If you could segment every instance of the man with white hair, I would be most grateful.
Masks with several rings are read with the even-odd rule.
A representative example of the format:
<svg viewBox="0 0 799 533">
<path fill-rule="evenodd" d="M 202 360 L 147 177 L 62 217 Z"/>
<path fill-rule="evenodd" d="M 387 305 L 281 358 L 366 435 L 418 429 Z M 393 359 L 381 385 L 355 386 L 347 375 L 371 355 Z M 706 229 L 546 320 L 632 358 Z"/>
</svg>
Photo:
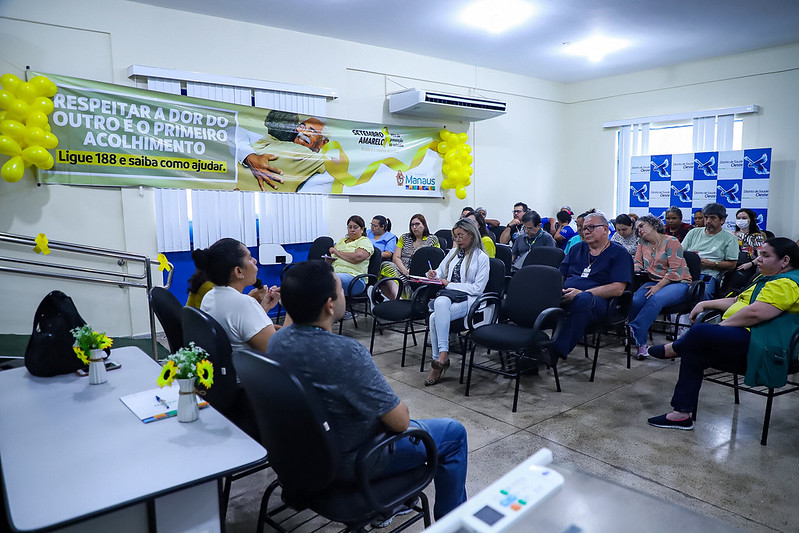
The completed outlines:
<svg viewBox="0 0 799 533">
<path fill-rule="evenodd" d="M 608 221 L 604 215 L 597 213 L 590 213 L 585 217 L 582 228 L 582 242 L 573 245 L 560 266 L 560 270 L 564 277 L 562 304 L 568 315 L 555 348 L 561 357 L 566 357 L 584 335 L 587 326 L 602 319 L 608 313 L 608 304 L 610 299 L 621 295 L 632 279 L 633 264 L 630 254 L 621 246 L 609 240 Z"/>
</svg>

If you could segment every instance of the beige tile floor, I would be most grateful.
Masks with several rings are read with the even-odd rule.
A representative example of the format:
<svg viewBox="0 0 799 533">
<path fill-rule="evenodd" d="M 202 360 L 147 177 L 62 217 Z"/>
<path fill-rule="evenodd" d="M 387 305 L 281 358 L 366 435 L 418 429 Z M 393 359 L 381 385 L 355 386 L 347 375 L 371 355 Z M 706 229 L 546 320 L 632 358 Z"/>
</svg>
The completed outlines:
<svg viewBox="0 0 799 533">
<path fill-rule="evenodd" d="M 748 394 L 742 395 L 740 406 L 734 406 L 731 389 L 712 384 L 703 385 L 695 431 L 662 430 L 646 425 L 646 418 L 666 412 L 680 363 L 652 360 L 634 362 L 628 371 L 622 346 L 615 343 L 601 349 L 595 383 L 588 382 L 591 365 L 579 346 L 559 368 L 562 392 L 556 392 L 551 370 L 523 377 L 517 413 L 512 413 L 513 382 L 498 376 L 474 373 L 470 398 L 464 396 L 465 386 L 458 383 L 460 360 L 456 357 L 444 381 L 433 387 L 423 387 L 424 374 L 419 372 L 421 346 L 409 348 L 405 368 L 400 367 L 402 336 L 387 332 L 376 341 L 374 360 L 399 396 L 406 401 L 414 418 L 450 416 L 463 422 L 469 434 L 469 466 L 467 489 L 473 495 L 543 446 L 552 449 L 555 461 L 710 516 L 745 531 L 799 531 L 798 481 L 799 477 L 799 421 L 796 417 L 799 395 L 789 395 L 775 399 L 768 447 L 759 445 L 765 399 Z M 234 483 L 227 519 L 229 533 L 254 531 L 262 492 L 274 475 L 269 470 Z M 368 347 L 371 321 L 359 318 L 360 330 L 345 324 L 344 334 L 358 339 Z M 421 525 L 415 525 L 408 531 L 421 531 Z M 427 492 L 434 497 L 432 484 Z"/>
</svg>

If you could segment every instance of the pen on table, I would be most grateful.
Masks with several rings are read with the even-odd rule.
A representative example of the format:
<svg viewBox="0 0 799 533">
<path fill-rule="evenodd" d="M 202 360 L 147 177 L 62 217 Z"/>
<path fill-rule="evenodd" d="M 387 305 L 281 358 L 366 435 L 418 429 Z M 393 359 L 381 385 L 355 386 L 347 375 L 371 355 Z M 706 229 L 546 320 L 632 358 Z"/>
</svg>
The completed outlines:
<svg viewBox="0 0 799 533">
<path fill-rule="evenodd" d="M 156 395 L 155 398 L 157 402 L 161 404 L 167 409 L 169 409 L 169 406 L 167 402 Z"/>
</svg>

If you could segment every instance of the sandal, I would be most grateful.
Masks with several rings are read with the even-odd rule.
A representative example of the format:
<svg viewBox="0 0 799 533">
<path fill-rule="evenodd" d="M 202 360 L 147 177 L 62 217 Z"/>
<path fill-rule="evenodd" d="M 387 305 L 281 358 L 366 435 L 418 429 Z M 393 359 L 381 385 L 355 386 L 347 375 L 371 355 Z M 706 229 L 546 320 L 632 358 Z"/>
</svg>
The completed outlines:
<svg viewBox="0 0 799 533">
<path fill-rule="evenodd" d="M 648 349 L 648 355 L 658 359 L 665 360 L 675 359 L 679 357 L 679 355 L 669 356 L 666 355 L 665 345 L 658 345 L 654 346 L 650 346 Z"/>
<path fill-rule="evenodd" d="M 443 377 L 444 373 L 450 366 L 452 360 L 447 360 L 447 362 L 442 364 L 436 360 L 432 360 L 431 365 L 432 369 L 439 371 L 439 375 L 434 378 L 427 378 L 424 383 L 425 386 L 431 386 L 436 384 L 440 382 Z"/>
</svg>

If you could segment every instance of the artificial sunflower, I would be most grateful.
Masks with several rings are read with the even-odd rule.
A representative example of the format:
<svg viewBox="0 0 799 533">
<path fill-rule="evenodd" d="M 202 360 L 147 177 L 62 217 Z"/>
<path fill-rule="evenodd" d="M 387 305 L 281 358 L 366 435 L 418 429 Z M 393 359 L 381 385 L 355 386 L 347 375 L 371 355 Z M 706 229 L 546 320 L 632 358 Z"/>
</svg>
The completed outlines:
<svg viewBox="0 0 799 533">
<path fill-rule="evenodd" d="M 205 359 L 198 362 L 196 366 L 197 370 L 197 381 L 205 387 L 210 388 L 213 384 L 213 365 L 209 360 Z"/>
<path fill-rule="evenodd" d="M 178 371 L 178 369 L 174 362 L 175 361 L 170 360 L 165 363 L 159 376 L 157 380 L 157 384 L 161 387 L 163 387 L 167 385 L 171 386 L 172 383 Z"/>
<path fill-rule="evenodd" d="M 113 340 L 104 334 L 101 335 L 99 347 L 101 349 L 106 349 L 111 347 L 113 343 Z"/>
<path fill-rule="evenodd" d="M 90 364 L 89 363 L 89 360 L 85 353 L 81 348 L 77 346 L 73 346 L 73 350 L 76 354 L 79 359 L 86 365 Z"/>
</svg>

